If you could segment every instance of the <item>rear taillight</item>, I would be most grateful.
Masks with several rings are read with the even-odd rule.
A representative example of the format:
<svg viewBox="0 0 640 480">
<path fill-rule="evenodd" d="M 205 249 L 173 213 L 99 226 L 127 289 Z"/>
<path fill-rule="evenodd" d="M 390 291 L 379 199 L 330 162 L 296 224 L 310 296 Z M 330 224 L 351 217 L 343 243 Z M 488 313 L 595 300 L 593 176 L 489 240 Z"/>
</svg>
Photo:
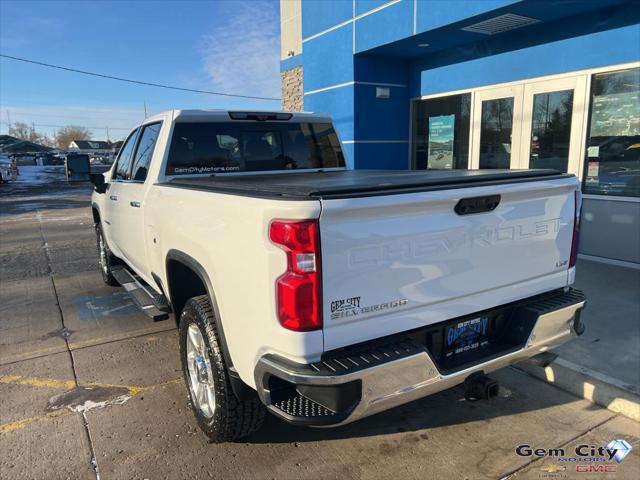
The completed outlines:
<svg viewBox="0 0 640 480">
<path fill-rule="evenodd" d="M 569 268 L 573 267 L 576 265 L 578 253 L 579 235 L 579 230 L 581 209 L 582 199 L 582 195 L 580 190 L 576 190 L 574 193 L 574 217 L 573 232 L 571 250 L 569 264 Z"/>
<path fill-rule="evenodd" d="M 285 251 L 287 256 L 287 270 L 276 281 L 276 299 L 278 319 L 283 327 L 296 331 L 310 331 L 322 328 L 321 302 L 320 245 L 318 220 L 293 221 L 276 220 L 271 223 L 269 233 L 270 240 Z"/>
</svg>

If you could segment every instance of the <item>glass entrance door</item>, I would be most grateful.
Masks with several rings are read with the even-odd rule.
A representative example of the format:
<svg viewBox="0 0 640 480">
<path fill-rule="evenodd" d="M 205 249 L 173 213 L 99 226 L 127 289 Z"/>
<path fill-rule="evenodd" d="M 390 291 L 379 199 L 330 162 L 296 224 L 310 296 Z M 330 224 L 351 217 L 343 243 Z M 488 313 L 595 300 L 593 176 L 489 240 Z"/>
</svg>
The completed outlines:
<svg viewBox="0 0 640 480">
<path fill-rule="evenodd" d="M 474 102 L 473 123 L 473 140 L 471 168 L 490 169 L 502 169 L 517 168 L 520 145 L 521 129 L 522 85 L 517 86 L 485 90 L 476 93 Z"/>
<path fill-rule="evenodd" d="M 522 116 L 522 139 L 517 168 L 543 168 L 554 169 L 564 172 L 579 172 L 580 158 L 580 131 L 585 105 L 585 76 L 525 84 Z"/>
</svg>

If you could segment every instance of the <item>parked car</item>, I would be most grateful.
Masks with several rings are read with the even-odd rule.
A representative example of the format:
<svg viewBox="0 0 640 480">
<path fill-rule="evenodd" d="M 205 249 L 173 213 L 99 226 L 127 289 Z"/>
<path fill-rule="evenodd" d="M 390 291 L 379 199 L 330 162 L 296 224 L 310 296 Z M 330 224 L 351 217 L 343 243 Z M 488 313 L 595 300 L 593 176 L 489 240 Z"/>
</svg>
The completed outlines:
<svg viewBox="0 0 640 480">
<path fill-rule="evenodd" d="M 180 355 L 193 410 L 201 429 L 215 442 L 236 440 L 258 429 L 267 410 L 288 423 L 310 426 L 338 426 L 463 383 L 469 398 L 485 398 L 496 394 L 497 384 L 486 373 L 535 356 L 549 362 L 548 350 L 584 332 L 579 313 L 585 304 L 584 294 L 569 287 L 574 282 L 581 193 L 575 176 L 551 170 L 506 170 L 370 171 L 348 170 L 330 118 L 318 114 L 178 110 L 155 115 L 130 133 L 109 173 L 91 176 L 95 186 L 92 203 L 102 277 L 110 285 L 123 285 L 145 314 L 158 321 L 172 313 L 179 329 Z"/>
<path fill-rule="evenodd" d="M 0 183 L 11 181 L 15 181 L 19 173 L 19 171 L 16 162 L 6 154 L 0 154 Z"/>
</svg>

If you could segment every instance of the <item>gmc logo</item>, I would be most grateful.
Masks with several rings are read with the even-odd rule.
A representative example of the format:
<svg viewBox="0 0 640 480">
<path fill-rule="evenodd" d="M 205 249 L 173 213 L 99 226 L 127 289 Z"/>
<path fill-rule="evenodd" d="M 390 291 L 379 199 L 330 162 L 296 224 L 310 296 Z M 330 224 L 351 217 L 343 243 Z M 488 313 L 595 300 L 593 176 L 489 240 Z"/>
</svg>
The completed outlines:
<svg viewBox="0 0 640 480">
<path fill-rule="evenodd" d="M 598 464 L 596 465 L 592 464 L 587 465 L 576 465 L 576 472 L 583 473 L 612 473 L 616 472 L 616 465 L 606 465 Z"/>
</svg>

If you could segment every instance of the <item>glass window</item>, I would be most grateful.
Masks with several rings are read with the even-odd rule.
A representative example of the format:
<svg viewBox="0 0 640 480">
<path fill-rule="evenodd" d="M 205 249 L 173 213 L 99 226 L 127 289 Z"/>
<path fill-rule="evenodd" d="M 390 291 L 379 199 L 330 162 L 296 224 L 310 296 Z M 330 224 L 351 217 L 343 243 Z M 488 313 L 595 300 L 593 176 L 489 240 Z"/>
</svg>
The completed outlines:
<svg viewBox="0 0 640 480">
<path fill-rule="evenodd" d="M 283 154 L 282 143 L 280 131 L 242 131 L 240 137 L 242 140 L 241 144 L 245 168 L 246 171 L 276 170 L 284 168 L 293 168 Z"/>
<path fill-rule="evenodd" d="M 336 165 L 344 165 L 344 160 L 340 144 L 331 124 L 314 123 L 312 132 L 305 133 L 305 144 L 311 156 L 310 163 L 313 168 L 318 168 L 326 163 Z M 302 130 L 309 129 L 309 124 L 302 124 Z"/>
<path fill-rule="evenodd" d="M 144 126 L 140 138 L 134 158 L 132 170 L 132 180 L 141 182 L 145 181 L 148 172 L 148 168 L 154 149 L 161 125 L 161 123 L 156 123 Z"/>
<path fill-rule="evenodd" d="M 120 150 L 116 166 L 116 173 L 115 178 L 118 180 L 128 180 L 130 171 L 132 153 L 135 145 L 139 129 L 136 129 L 128 138 L 123 146 Z"/>
<path fill-rule="evenodd" d="M 466 169 L 468 165 L 470 114 L 471 94 L 463 94 L 416 101 L 414 105 L 413 120 L 413 165 L 415 169 Z"/>
<path fill-rule="evenodd" d="M 640 68 L 594 75 L 592 79 L 589 127 L 589 136 L 587 146 L 587 163 L 584 178 L 584 193 L 594 194 L 640 197 Z"/>
<path fill-rule="evenodd" d="M 535 94 L 533 100 L 532 125 L 529 168 L 542 168 L 555 169 L 567 173 L 573 104 L 573 90 L 567 90 L 547 93 Z"/>
<path fill-rule="evenodd" d="M 331 125 L 319 123 L 243 122 L 209 122 L 177 123 L 174 128 L 166 171 L 166 175 L 201 174 L 250 171 L 344 167 L 345 163 L 336 134 Z"/>
<path fill-rule="evenodd" d="M 499 99 L 482 101 L 479 167 L 481 169 L 509 169 L 510 167 L 513 119 L 513 105 L 514 101 L 513 97 Z"/>
</svg>

